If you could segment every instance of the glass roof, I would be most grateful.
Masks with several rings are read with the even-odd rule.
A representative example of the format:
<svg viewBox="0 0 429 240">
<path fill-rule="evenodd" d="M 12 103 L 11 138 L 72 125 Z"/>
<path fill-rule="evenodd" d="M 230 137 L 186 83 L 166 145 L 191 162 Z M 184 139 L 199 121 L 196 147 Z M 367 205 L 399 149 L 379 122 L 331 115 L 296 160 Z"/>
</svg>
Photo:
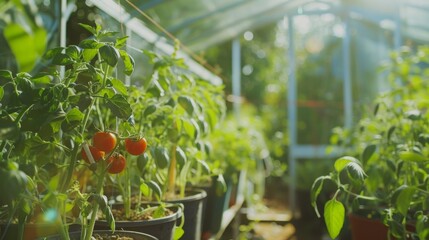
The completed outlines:
<svg viewBox="0 0 429 240">
<path fill-rule="evenodd" d="M 193 51 L 198 51 L 219 43 L 233 38 L 248 30 L 254 29 L 280 20 L 286 16 L 331 13 L 342 16 L 348 10 L 350 17 L 374 23 L 384 28 L 394 31 L 397 27 L 396 22 L 400 22 L 400 28 L 402 35 L 422 41 L 429 39 L 429 28 L 425 24 L 429 19 L 429 1 L 421 0 L 391 0 L 388 4 L 383 0 L 249 0 L 138 0 L 104 0 L 106 4 L 120 2 L 127 13 L 128 20 L 139 19 L 145 26 L 161 36 L 167 35 L 148 20 L 145 15 L 149 16 L 167 31 L 173 35 Z"/>
</svg>

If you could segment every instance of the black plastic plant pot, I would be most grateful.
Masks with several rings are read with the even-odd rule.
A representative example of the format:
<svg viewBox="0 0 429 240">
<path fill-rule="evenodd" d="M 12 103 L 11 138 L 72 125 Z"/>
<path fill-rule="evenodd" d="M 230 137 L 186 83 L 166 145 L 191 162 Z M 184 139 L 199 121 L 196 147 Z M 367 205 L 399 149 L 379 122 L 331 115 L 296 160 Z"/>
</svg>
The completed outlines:
<svg viewBox="0 0 429 240">
<path fill-rule="evenodd" d="M 130 231 L 125 231 L 119 230 L 112 233 L 112 231 L 110 230 L 94 230 L 93 235 L 97 237 L 101 237 L 101 239 L 108 239 L 106 240 L 118 239 L 115 237 L 126 237 L 127 239 L 140 240 L 159 240 L 159 239 L 155 237 L 148 234 L 138 232 Z M 70 232 L 69 234 L 70 240 L 80 240 L 81 234 L 80 230 L 75 232 Z M 62 240 L 62 237 L 58 235 L 54 235 L 56 236 L 45 237 L 47 238 L 40 238 L 36 240 L 39 240 L 45 239 L 48 240 Z M 100 238 L 95 238 L 98 239 Z"/>
<path fill-rule="evenodd" d="M 216 192 L 216 187 L 213 183 L 207 190 L 207 197 L 204 216 L 203 227 L 203 231 L 204 235 L 211 235 L 219 231 L 220 229 L 224 211 L 226 211 L 229 207 L 229 203 L 233 186 L 233 181 L 230 179 L 226 180 L 227 188 L 226 192 L 220 194 Z"/>
<path fill-rule="evenodd" d="M 166 200 L 166 202 L 173 203 L 181 203 L 184 207 L 184 221 L 185 221 L 183 226 L 184 234 L 180 239 L 183 240 L 200 240 L 202 233 L 202 226 L 204 211 L 204 203 L 206 199 L 207 195 L 206 191 L 199 189 L 186 190 L 186 197 L 178 199 L 172 200 Z M 181 225 L 180 219 L 177 224 L 177 225 Z"/>
<path fill-rule="evenodd" d="M 174 235 L 174 230 L 176 223 L 177 219 L 181 217 L 182 211 L 180 207 L 176 206 L 167 207 L 174 213 L 165 217 L 148 220 L 128 221 L 115 221 L 115 226 L 117 230 L 135 231 L 136 232 L 145 233 L 155 237 L 160 240 L 172 240 Z M 101 221 L 96 221 L 95 229 L 100 230 L 106 230 L 110 229 L 106 221 L 99 220 Z"/>
</svg>

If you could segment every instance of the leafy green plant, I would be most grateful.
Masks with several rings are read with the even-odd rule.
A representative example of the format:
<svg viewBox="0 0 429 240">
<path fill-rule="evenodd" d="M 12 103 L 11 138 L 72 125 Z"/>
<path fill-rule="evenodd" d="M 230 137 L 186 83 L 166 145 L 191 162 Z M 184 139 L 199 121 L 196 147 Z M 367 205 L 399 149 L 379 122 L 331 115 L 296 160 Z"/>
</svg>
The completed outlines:
<svg viewBox="0 0 429 240">
<path fill-rule="evenodd" d="M 42 201 L 44 206 L 55 209 L 57 218 L 64 226 L 62 235 L 67 240 L 67 214 L 74 206 L 80 209 L 80 220 L 83 225 L 82 239 L 91 239 L 96 213 L 100 207 L 108 217 L 110 225 L 114 230 L 114 223 L 106 197 L 102 195 L 105 178 L 108 173 L 118 173 L 111 170 L 118 167 L 116 161 L 121 157 L 117 150 L 121 139 L 129 136 L 120 136 L 114 125 L 105 125 L 112 122 L 104 119 L 103 111 L 109 111 L 117 122 L 126 122 L 132 115 L 132 109 L 126 98 L 127 91 L 121 80 L 113 78 L 118 62 L 123 61 L 125 73 L 129 75 L 133 72 L 134 62 L 130 55 L 122 49 L 126 42 L 127 37 L 117 38 L 115 42 L 109 41 L 116 33 L 101 30 L 99 26 L 93 28 L 86 25 L 80 25 L 93 34 L 95 38 L 83 40 L 79 46 L 71 46 L 51 49 L 44 55 L 48 66 L 45 71 L 33 76 L 24 72 L 15 75 L 8 71 L 1 71 L 0 98 L 2 106 L 0 111 L 1 139 L 0 149 L 3 165 L 12 167 L 15 162 L 20 167 L 30 163 L 45 171 L 39 171 L 33 176 L 27 173 L 27 179 L 33 179 L 37 186 L 36 197 Z M 81 165 L 90 169 L 96 182 L 95 186 L 90 193 L 80 194 L 73 180 L 74 173 Z M 93 154 L 102 150 L 93 151 L 89 143 L 94 134 L 101 131 L 111 134 L 118 141 L 102 154 Z M 63 77 L 57 70 L 57 66 L 64 66 L 66 70 Z M 18 195 L 8 203 L 12 206 L 22 196 Z M 82 152 L 86 153 L 87 163 L 83 164 L 78 160 L 83 159 Z M 27 217 L 31 212 L 31 207 L 25 206 Z M 9 174 L 15 170 L 9 167 Z M 22 172 L 17 172 L 18 176 L 22 176 Z"/>
<path fill-rule="evenodd" d="M 148 154 L 140 162 L 143 181 L 140 188 L 149 194 L 156 193 L 157 197 L 162 199 L 174 197 L 179 188 L 179 196 L 183 197 L 188 183 L 199 180 L 204 175 L 208 175 L 210 172 L 205 161 L 206 152 L 209 150 L 202 140 L 217 124 L 224 115 L 225 107 L 222 93 L 223 85 L 216 86 L 188 72 L 182 58 L 178 59 L 175 53 L 170 56 L 160 56 L 148 51 L 144 51 L 154 66 L 150 80 L 141 87 L 134 87 L 130 95 L 130 101 L 135 111 L 134 117 L 140 133 L 144 135 L 150 143 Z"/>
<path fill-rule="evenodd" d="M 336 129 L 337 135 L 333 136 L 334 143 L 340 143 L 345 146 L 349 156 L 344 156 L 337 159 L 334 164 L 334 170 L 328 175 L 319 177 L 313 184 L 311 196 L 313 205 L 318 213 L 316 202 L 318 196 L 321 192 L 326 181 L 331 181 L 337 186 L 337 190 L 331 199 L 326 202 L 324 216 L 329 233 L 332 238 L 337 237 L 343 226 L 346 206 L 348 210 L 354 213 L 360 213 L 367 217 L 378 216 L 389 229 L 389 234 L 397 238 L 405 239 L 408 225 L 412 225 L 416 228 L 415 234 L 422 239 L 426 239 L 428 235 L 427 226 L 427 216 L 429 191 L 427 184 L 429 177 L 429 151 L 427 138 L 429 113 L 427 111 L 429 101 L 427 91 L 429 85 L 426 67 L 429 50 L 424 46 L 415 53 L 407 49 L 392 54 L 389 78 L 391 82 L 392 89 L 379 95 L 375 103 L 374 111 L 363 117 L 351 132 Z"/>
</svg>

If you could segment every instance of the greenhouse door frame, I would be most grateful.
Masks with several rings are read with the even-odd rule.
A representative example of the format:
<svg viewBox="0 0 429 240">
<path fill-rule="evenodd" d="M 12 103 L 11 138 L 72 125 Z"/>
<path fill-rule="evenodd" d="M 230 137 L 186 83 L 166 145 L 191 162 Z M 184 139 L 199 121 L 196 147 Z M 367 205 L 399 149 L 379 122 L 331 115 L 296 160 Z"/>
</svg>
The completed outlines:
<svg viewBox="0 0 429 240">
<path fill-rule="evenodd" d="M 289 60 L 288 78 L 287 85 L 287 98 L 289 149 L 288 159 L 289 187 L 289 207 L 293 214 L 296 214 L 296 179 L 297 159 L 302 158 L 315 158 L 332 157 L 339 154 L 342 149 L 335 149 L 329 155 L 327 152 L 328 145 L 305 145 L 297 143 L 297 93 L 296 70 L 296 63 L 294 37 L 294 17 L 299 15 L 291 14 L 286 16 L 288 23 L 288 37 L 289 45 L 286 56 Z M 316 15 L 327 14 L 336 14 L 341 13 L 344 32 L 342 44 L 343 74 L 344 128 L 351 128 L 353 124 L 353 102 L 352 89 L 351 66 L 351 57 L 350 48 L 351 44 L 350 17 L 351 12 L 357 14 L 374 23 L 379 23 L 384 20 L 390 20 L 394 22 L 395 26 L 393 30 L 394 36 L 394 48 L 398 50 L 401 45 L 400 16 L 393 17 L 388 15 L 382 16 L 378 16 L 372 12 L 368 11 L 363 11 L 357 8 L 349 8 L 343 7 L 332 11 L 315 11 L 311 13 Z M 400 5 L 397 8 L 399 14 Z"/>
</svg>

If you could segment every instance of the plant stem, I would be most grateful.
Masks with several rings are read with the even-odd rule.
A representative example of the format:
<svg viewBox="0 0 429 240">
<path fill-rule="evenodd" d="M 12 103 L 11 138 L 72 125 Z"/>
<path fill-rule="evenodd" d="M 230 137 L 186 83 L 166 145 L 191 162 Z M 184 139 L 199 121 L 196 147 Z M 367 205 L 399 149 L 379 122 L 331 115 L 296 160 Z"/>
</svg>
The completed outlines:
<svg viewBox="0 0 429 240">
<path fill-rule="evenodd" d="M 343 186 L 342 190 L 351 195 L 357 198 L 361 198 L 362 199 L 376 201 L 381 201 L 381 199 L 374 197 L 365 196 L 357 194 L 348 190 L 344 187 Z"/>
<path fill-rule="evenodd" d="M 168 195 L 170 196 L 174 196 L 175 192 L 176 171 L 176 149 L 177 143 L 174 143 L 172 147 L 171 148 L 171 159 L 168 174 Z"/>
<path fill-rule="evenodd" d="M 91 240 L 94 228 L 97 215 L 99 208 L 99 202 L 97 201 L 94 206 L 92 210 L 91 218 L 89 223 L 86 228 L 87 228 L 86 234 L 85 236 L 85 240 Z M 95 194 L 97 195 L 101 195 L 103 190 L 105 176 L 107 172 L 104 167 L 98 168 L 101 169 L 101 173 L 98 175 L 97 184 L 98 184 L 96 190 Z"/>
</svg>

